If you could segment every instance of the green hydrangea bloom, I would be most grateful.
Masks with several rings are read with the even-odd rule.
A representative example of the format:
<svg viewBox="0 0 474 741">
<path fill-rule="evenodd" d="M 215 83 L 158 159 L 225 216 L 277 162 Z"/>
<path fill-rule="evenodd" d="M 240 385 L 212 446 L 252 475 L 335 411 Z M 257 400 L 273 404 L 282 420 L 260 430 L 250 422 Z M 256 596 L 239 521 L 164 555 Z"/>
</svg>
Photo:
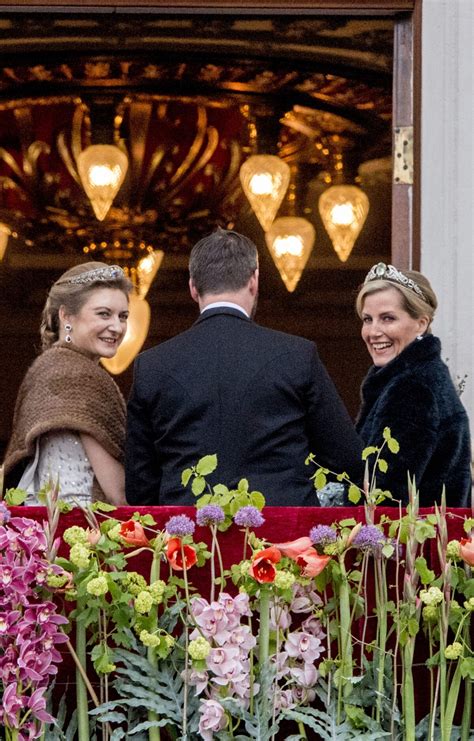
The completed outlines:
<svg viewBox="0 0 474 741">
<path fill-rule="evenodd" d="M 150 594 L 151 594 L 155 604 L 161 604 L 166 587 L 166 583 L 162 580 L 158 580 L 149 585 L 149 590 Z"/>
<path fill-rule="evenodd" d="M 87 530 L 78 526 L 73 526 L 68 528 L 64 531 L 63 538 L 68 545 L 73 546 L 79 543 L 83 544 L 87 544 L 88 542 Z"/>
<path fill-rule="evenodd" d="M 285 571 L 281 570 L 276 572 L 274 584 L 279 589 L 286 589 L 292 586 L 296 579 L 294 575 L 290 572 Z"/>
<path fill-rule="evenodd" d="M 96 596 L 100 596 L 105 595 L 108 591 L 108 584 L 107 579 L 104 575 L 100 575 L 94 578 L 93 578 L 87 583 L 86 590 L 89 594 Z"/>
<path fill-rule="evenodd" d="M 141 642 L 146 646 L 151 647 L 158 647 L 161 641 L 160 636 L 154 633 L 150 633 L 149 631 L 145 630 L 141 630 L 139 637 Z"/>
<path fill-rule="evenodd" d="M 464 607 L 467 611 L 474 612 L 474 597 L 471 597 L 470 599 L 464 602 Z"/>
<path fill-rule="evenodd" d="M 431 587 L 427 590 L 421 590 L 420 595 L 419 595 L 422 602 L 426 605 L 434 605 L 439 604 L 443 602 L 444 598 L 442 591 L 437 587 Z"/>
<path fill-rule="evenodd" d="M 134 571 L 129 572 L 125 581 L 125 585 L 128 590 L 132 595 L 136 596 L 142 591 L 146 590 L 147 584 L 146 580 L 142 575 Z"/>
<path fill-rule="evenodd" d="M 211 650 L 211 646 L 207 640 L 203 637 L 199 637 L 189 642 L 188 652 L 190 657 L 194 660 L 202 660 L 206 659 L 209 654 Z"/>
<path fill-rule="evenodd" d="M 424 607 L 422 613 L 424 620 L 429 623 L 433 623 L 437 622 L 438 618 L 438 610 L 437 606 L 433 604 L 429 604 Z"/>
<path fill-rule="evenodd" d="M 153 598 L 151 594 L 147 591 L 141 591 L 137 596 L 135 600 L 135 608 L 138 613 L 143 614 L 147 614 L 151 609 L 153 605 Z"/>
<path fill-rule="evenodd" d="M 86 569 L 89 565 L 90 558 L 91 554 L 90 549 L 81 543 L 77 543 L 71 547 L 69 558 L 71 562 L 79 568 Z"/>
<path fill-rule="evenodd" d="M 455 660 L 459 658 L 463 655 L 463 647 L 461 643 L 457 642 L 454 642 L 450 645 L 446 646 L 444 653 L 446 658 L 450 660 Z"/>
<path fill-rule="evenodd" d="M 49 574 L 47 578 L 47 586 L 54 588 L 59 588 L 64 586 L 68 582 L 69 576 L 66 574 Z"/>
<path fill-rule="evenodd" d="M 446 555 L 448 559 L 455 560 L 459 560 L 460 556 L 460 544 L 458 540 L 453 540 L 448 542 L 446 550 Z"/>
</svg>

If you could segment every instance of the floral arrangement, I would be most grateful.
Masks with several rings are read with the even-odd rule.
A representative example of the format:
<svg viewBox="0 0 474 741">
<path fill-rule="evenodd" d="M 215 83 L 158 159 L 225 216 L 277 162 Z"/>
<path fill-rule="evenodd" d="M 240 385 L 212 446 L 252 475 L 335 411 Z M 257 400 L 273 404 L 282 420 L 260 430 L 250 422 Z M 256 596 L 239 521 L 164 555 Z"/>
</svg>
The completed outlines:
<svg viewBox="0 0 474 741">
<path fill-rule="evenodd" d="M 465 538 L 449 541 L 445 506 L 436 507 L 433 514 L 420 516 L 414 486 L 406 512 L 394 507 L 392 518 L 377 508 L 390 493 L 378 491 L 373 470 L 386 470 L 385 452 L 397 454 L 397 445 L 387 429 L 382 447 L 366 449 L 364 458 L 374 461 L 363 490 L 366 524 L 347 518 L 329 525 L 316 523 L 293 541 L 275 543 L 258 536 L 265 519 L 264 496 L 251 490 L 244 478 L 233 491 L 221 484 L 210 488 L 205 478 L 217 467 L 216 456 L 207 456 L 183 473 L 183 485 L 190 486 L 197 499 L 195 516 L 173 515 L 160 530 L 151 514 L 136 513 L 124 523 L 116 518 L 113 506 L 97 503 L 84 511 L 86 525 L 66 528 L 60 551 L 56 533 L 61 507 L 56 486 L 45 494 L 49 518 L 45 529 L 32 520 L 10 516 L 9 508 L 0 503 L 0 621 L 2 716 L 6 739 L 65 738 L 152 741 L 169 739 L 234 741 L 284 739 L 439 739 L 472 739 L 472 688 L 474 665 L 471 637 L 474 602 L 474 519 L 464 518 Z M 62 657 L 56 646 L 62 643 L 74 661 L 77 710 L 57 709 L 58 696 L 47 687 Z M 240 539 L 243 554 L 237 562 L 226 566 L 219 535 L 230 528 Z M 420 718 L 415 703 L 414 684 L 421 671 L 427 682 L 427 714 Z M 316 466 L 315 485 L 323 488 L 331 472 Z M 195 542 L 196 525 L 207 530 L 206 542 Z M 354 501 L 362 494 L 349 482 L 349 495 Z M 193 579 L 202 567 L 208 578 Z M 437 563 L 429 557 L 429 550 L 437 552 Z"/>
</svg>

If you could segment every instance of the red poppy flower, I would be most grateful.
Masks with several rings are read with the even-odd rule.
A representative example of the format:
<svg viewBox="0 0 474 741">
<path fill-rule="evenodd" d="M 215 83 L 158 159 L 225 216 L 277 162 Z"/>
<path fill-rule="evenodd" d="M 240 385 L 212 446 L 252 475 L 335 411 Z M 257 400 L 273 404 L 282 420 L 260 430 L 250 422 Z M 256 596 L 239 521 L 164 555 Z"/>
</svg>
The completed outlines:
<svg viewBox="0 0 474 741">
<path fill-rule="evenodd" d="M 197 561 L 197 556 L 196 551 L 192 546 L 186 545 L 182 545 L 181 538 L 173 537 L 168 540 L 166 553 L 169 564 L 172 569 L 180 571 L 191 568 Z M 184 553 L 184 565 L 183 562 L 183 551 Z"/>
<path fill-rule="evenodd" d="M 276 570 L 274 564 L 279 562 L 281 559 L 281 552 L 274 546 L 273 546 L 258 552 L 253 555 L 249 573 L 254 579 L 260 583 L 271 583 L 275 581 Z"/>
<path fill-rule="evenodd" d="M 150 543 L 145 534 L 143 526 L 138 522 L 134 520 L 128 520 L 130 521 L 123 522 L 120 527 L 120 536 L 126 544 L 137 547 L 144 546 L 150 546 Z"/>
<path fill-rule="evenodd" d="M 460 541 L 460 555 L 463 560 L 470 566 L 474 566 L 474 536 L 471 536 L 471 538 L 462 538 Z"/>
</svg>

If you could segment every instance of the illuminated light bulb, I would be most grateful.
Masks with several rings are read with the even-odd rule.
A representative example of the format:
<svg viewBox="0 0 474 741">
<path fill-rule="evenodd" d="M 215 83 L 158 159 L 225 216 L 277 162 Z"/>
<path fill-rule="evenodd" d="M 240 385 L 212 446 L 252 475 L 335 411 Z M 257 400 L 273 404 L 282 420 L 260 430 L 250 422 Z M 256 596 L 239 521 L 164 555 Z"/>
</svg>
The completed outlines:
<svg viewBox="0 0 474 741">
<path fill-rule="evenodd" d="M 275 220 L 265 235 L 267 245 L 273 260 L 288 291 L 293 292 L 298 284 L 312 250 L 315 239 L 315 231 L 313 225 L 305 219 L 300 217 L 280 217 Z"/>
<path fill-rule="evenodd" d="M 128 159 L 126 154 L 115 145 L 91 145 L 82 151 L 77 158 L 78 173 L 85 191 L 88 196 L 97 219 L 101 221 L 105 218 L 124 180 L 128 167 Z"/>
<path fill-rule="evenodd" d="M 275 155 L 253 155 L 244 162 L 240 169 L 240 178 L 243 190 L 258 220 L 265 231 L 269 229 L 284 198 L 290 182 L 290 167 L 282 159 Z"/>
<path fill-rule="evenodd" d="M 353 248 L 355 242 L 366 220 L 369 210 L 369 201 L 367 196 L 358 186 L 348 185 L 334 185 L 323 192 L 320 197 L 318 206 L 322 221 L 330 238 L 338 258 L 343 262 L 347 260 Z"/>
<path fill-rule="evenodd" d="M 339 205 L 334 206 L 331 211 L 331 220 L 333 224 L 349 226 L 354 220 L 355 216 L 352 204 L 348 203 L 344 203 Z"/>
</svg>

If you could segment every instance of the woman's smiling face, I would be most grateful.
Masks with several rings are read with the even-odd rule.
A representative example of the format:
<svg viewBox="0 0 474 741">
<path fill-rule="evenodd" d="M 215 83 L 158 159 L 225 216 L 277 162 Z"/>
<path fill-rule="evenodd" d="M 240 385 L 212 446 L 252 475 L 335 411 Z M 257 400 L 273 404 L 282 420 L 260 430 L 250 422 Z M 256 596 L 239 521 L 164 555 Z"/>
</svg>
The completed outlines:
<svg viewBox="0 0 474 741">
<path fill-rule="evenodd" d="M 381 367 L 387 364 L 397 356 L 419 335 L 425 332 L 429 324 L 429 318 L 425 316 L 415 319 L 403 308 L 402 297 L 400 293 L 396 288 L 389 287 L 380 291 L 367 295 L 364 301 L 362 309 L 362 327 L 361 334 L 371 356 L 374 365 Z"/>
<path fill-rule="evenodd" d="M 113 288 L 95 288 L 90 293 L 87 299 L 77 314 L 69 316 L 61 306 L 60 315 L 61 322 L 70 324 L 72 328 L 70 334 L 73 343 L 97 360 L 101 357 L 112 358 L 118 350 L 126 332 L 128 315 L 128 299 L 122 290 Z"/>
</svg>

